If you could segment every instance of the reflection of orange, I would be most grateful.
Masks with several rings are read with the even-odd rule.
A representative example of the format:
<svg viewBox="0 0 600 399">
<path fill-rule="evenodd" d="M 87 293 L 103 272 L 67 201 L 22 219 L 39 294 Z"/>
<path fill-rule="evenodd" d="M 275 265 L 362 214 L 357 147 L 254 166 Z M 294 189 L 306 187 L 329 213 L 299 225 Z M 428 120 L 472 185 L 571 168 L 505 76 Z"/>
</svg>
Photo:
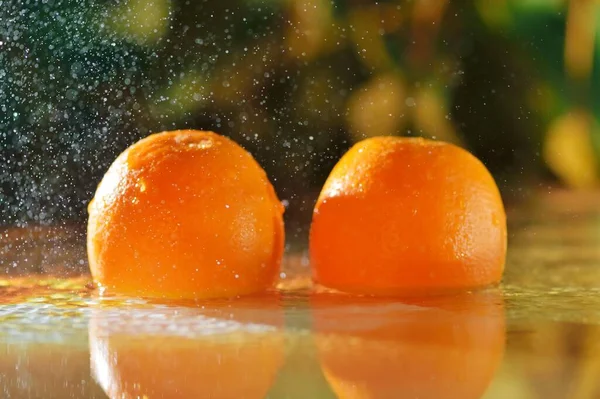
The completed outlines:
<svg viewBox="0 0 600 399">
<path fill-rule="evenodd" d="M 345 291 L 377 294 L 454 289 L 486 285 L 500 281 L 503 272 L 506 249 L 506 217 L 499 191 L 492 177 L 483 164 L 466 151 L 454 145 L 422 139 L 389 137 L 376 137 L 359 142 L 343 156 L 328 178 L 315 207 L 310 236 L 311 265 L 315 281 L 329 287 Z"/>
<path fill-rule="evenodd" d="M 324 373 L 332 388 L 340 399 L 383 398 L 448 398 L 475 399 L 481 397 L 490 383 L 503 355 L 505 338 L 505 323 L 501 295 L 494 293 L 479 293 L 419 301 L 415 300 L 401 304 L 374 298 L 353 298 L 316 293 L 313 299 L 313 315 L 317 346 Z"/>
<path fill-rule="evenodd" d="M 100 286 L 117 293 L 157 297 L 191 298 L 232 296 L 257 292 L 271 286 L 277 276 L 283 250 L 284 234 L 282 216 L 283 209 L 266 175 L 250 154 L 230 140 L 211 132 L 177 131 L 152 135 L 131 146 L 117 158 L 104 177 L 89 208 L 88 239 L 88 253 L 93 277 Z"/>
<path fill-rule="evenodd" d="M 263 320 L 271 324 L 255 324 L 250 327 L 243 323 L 250 313 L 250 307 L 237 309 L 235 305 L 204 306 L 214 310 L 202 318 L 206 311 L 187 315 L 182 307 L 178 312 L 150 309 L 146 319 L 134 310 L 120 315 L 114 323 L 110 319 L 110 309 L 100 309 L 93 312 L 89 331 L 92 374 L 111 399 L 148 398 L 166 399 L 177 398 L 211 398 L 215 399 L 246 398 L 263 398 L 270 388 L 283 361 L 284 353 L 284 341 L 281 329 L 283 322 L 283 312 L 275 301 L 255 311 L 266 316 Z M 212 318 L 220 314 L 224 319 Z M 235 323 L 241 323 L 238 329 Z"/>
</svg>

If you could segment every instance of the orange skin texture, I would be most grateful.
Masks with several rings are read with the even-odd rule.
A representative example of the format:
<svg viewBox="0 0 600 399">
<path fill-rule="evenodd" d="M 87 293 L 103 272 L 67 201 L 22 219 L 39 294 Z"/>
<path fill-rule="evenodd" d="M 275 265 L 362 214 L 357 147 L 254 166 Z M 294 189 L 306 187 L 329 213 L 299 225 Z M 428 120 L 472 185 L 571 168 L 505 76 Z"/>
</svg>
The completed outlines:
<svg viewBox="0 0 600 399">
<path fill-rule="evenodd" d="M 504 309 L 501 292 L 487 292 L 424 300 L 410 300 L 403 303 L 394 303 L 375 297 L 348 297 L 341 295 L 315 294 L 312 299 L 316 347 L 324 375 L 338 399 L 377 399 L 408 398 L 433 399 L 446 398 L 479 399 L 486 391 L 501 363 L 505 348 L 506 332 Z"/>
<path fill-rule="evenodd" d="M 283 208 L 264 171 L 247 151 L 229 139 L 212 132 L 186 130 L 160 133 L 149 136 L 132 145 L 115 160 L 102 180 L 88 209 L 89 215 L 87 238 L 88 257 L 93 278 L 97 285 L 107 292 L 128 295 L 165 298 L 191 298 L 230 297 L 264 291 L 272 286 L 278 274 L 284 246 Z"/>
<path fill-rule="evenodd" d="M 110 399 L 163 398 L 200 398 L 223 399 L 237 398 L 262 399 L 270 389 L 285 358 L 285 340 L 282 330 L 284 321 L 283 312 L 276 298 L 259 299 L 262 304 L 257 305 L 257 301 L 249 302 L 247 307 L 238 307 L 235 302 L 230 307 L 205 304 L 206 312 L 202 310 L 192 318 L 202 323 L 198 316 L 203 315 L 212 319 L 245 323 L 254 314 L 252 322 L 267 326 L 271 330 L 258 332 L 237 331 L 200 334 L 196 337 L 178 336 L 166 328 L 160 333 L 148 334 L 147 327 L 140 326 L 139 316 L 128 310 L 120 319 L 117 327 L 104 319 L 103 309 L 95 309 L 92 313 L 89 328 L 90 359 L 92 375 Z M 181 327 L 180 320 L 170 321 L 168 312 L 166 318 L 146 320 L 147 326 L 158 322 L 165 326 Z"/>
<path fill-rule="evenodd" d="M 417 138 L 377 137 L 359 142 L 344 155 L 329 175 L 315 206 L 310 234 L 310 257 L 314 281 L 322 285 L 342 291 L 373 295 L 404 294 L 450 291 L 493 284 L 501 280 L 505 262 L 507 241 L 506 215 L 499 191 L 492 177 L 484 165 L 470 153 L 454 145 Z"/>
</svg>

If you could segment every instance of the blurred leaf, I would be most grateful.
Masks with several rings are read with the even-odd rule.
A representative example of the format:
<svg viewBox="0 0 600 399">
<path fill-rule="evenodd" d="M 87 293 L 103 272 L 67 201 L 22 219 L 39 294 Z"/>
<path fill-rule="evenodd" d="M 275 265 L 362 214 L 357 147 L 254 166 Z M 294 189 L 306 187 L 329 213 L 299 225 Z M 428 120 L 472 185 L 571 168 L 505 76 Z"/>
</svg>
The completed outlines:
<svg viewBox="0 0 600 399">
<path fill-rule="evenodd" d="M 406 121 L 407 104 L 414 105 L 414 99 L 406 97 L 406 90 L 405 85 L 398 73 L 387 73 L 373 78 L 362 87 L 354 91 L 348 102 L 348 111 L 347 120 L 353 139 L 357 141 L 368 137 L 397 134 Z"/>
<path fill-rule="evenodd" d="M 331 3 L 333 12 L 333 16 L 336 18 L 343 18 L 346 14 L 349 8 L 350 4 L 350 2 L 346 0 L 332 0 Z"/>
<path fill-rule="evenodd" d="M 593 144 L 591 136 L 592 122 L 590 115 L 584 111 L 573 111 L 556 119 L 549 127 L 543 151 L 544 158 L 551 170 L 555 173 L 567 184 L 576 188 L 589 188 L 595 186 L 598 182 L 598 163 L 593 148 Z"/>
<path fill-rule="evenodd" d="M 433 87 L 426 86 L 416 90 L 414 111 L 415 121 L 415 127 L 420 130 L 420 134 L 425 136 L 459 145 L 463 145 L 462 141 L 458 136 L 451 121 L 447 101 L 440 90 Z"/>
<path fill-rule="evenodd" d="M 493 1 L 487 0 L 476 0 L 475 5 L 477 10 L 485 24 L 496 29 L 500 28 L 505 29 L 512 23 L 512 17 L 507 0 L 497 0 Z"/>
<path fill-rule="evenodd" d="M 294 103 L 298 105 L 294 111 L 297 122 L 314 126 L 320 125 L 324 127 L 333 127 L 338 126 L 342 118 L 345 99 L 342 93 L 344 93 L 344 87 L 339 81 L 333 71 L 316 68 L 313 71 L 311 67 L 310 73 L 299 82 L 299 89 L 296 93 Z"/>
<path fill-rule="evenodd" d="M 402 16 L 398 9 L 385 4 L 381 5 L 373 5 L 358 7 L 349 11 L 348 16 L 348 23 L 351 38 L 358 56 L 365 66 L 371 70 L 380 70 L 389 68 L 394 65 L 388 53 L 384 39 L 386 33 L 393 32 L 401 22 Z"/>
<path fill-rule="evenodd" d="M 410 65 L 414 69 L 428 71 L 436 58 L 440 57 L 442 52 L 438 46 L 438 42 L 443 41 L 443 37 L 440 37 L 441 22 L 447 11 L 449 3 L 448 0 L 439 0 L 435 1 L 427 0 L 416 0 L 414 4 L 411 15 L 409 39 L 407 51 Z"/>
<path fill-rule="evenodd" d="M 520 11 L 525 10 L 529 12 L 555 12 L 560 11 L 564 7 L 567 2 L 573 0 L 510 0 L 511 5 L 515 10 Z"/>
<path fill-rule="evenodd" d="M 562 112 L 566 106 L 565 101 L 550 83 L 544 80 L 541 80 L 536 83 L 532 84 L 527 94 L 527 103 L 530 108 L 541 115 L 545 118 L 549 118 Z"/>
<path fill-rule="evenodd" d="M 565 41 L 565 68 L 570 78 L 588 81 L 591 73 L 595 47 L 594 40 L 596 37 L 596 3 L 588 0 L 571 0 L 567 12 L 567 21 Z"/>
<path fill-rule="evenodd" d="M 291 8 L 291 19 L 286 37 L 287 53 L 293 57 L 308 60 L 312 59 L 326 49 L 330 49 L 336 45 L 332 37 L 333 22 L 332 3 L 327 0 L 293 0 L 290 2 Z"/>
<path fill-rule="evenodd" d="M 150 105 L 150 111 L 152 115 L 167 115 L 171 118 L 179 118 L 201 107 L 206 104 L 209 95 L 207 87 L 207 79 L 205 75 L 197 71 L 192 70 L 186 73 L 182 73 L 180 79 L 172 84 L 171 86 L 158 92 L 154 100 Z"/>
<path fill-rule="evenodd" d="M 231 106 L 244 108 L 248 106 L 246 101 L 253 98 L 253 91 L 264 87 L 269 81 L 275 68 L 282 60 L 279 40 L 275 38 L 264 38 L 266 39 L 254 41 L 253 46 L 233 49 L 228 56 L 221 58 L 216 68 L 212 71 L 210 96 L 218 106 Z"/>
<path fill-rule="evenodd" d="M 136 42 L 137 44 L 144 45 L 155 43 L 166 34 L 169 28 L 170 0 L 127 0 L 122 4 L 115 8 L 113 12 L 109 14 L 106 20 L 106 24 L 112 28 L 115 33 L 126 40 Z"/>
<path fill-rule="evenodd" d="M 596 26 L 595 49 L 595 59 L 592 68 L 592 73 L 590 83 L 590 93 L 600 93 L 600 5 L 595 12 L 596 16 Z M 592 95 L 590 99 L 591 104 L 590 105 L 594 111 L 597 119 L 600 119 L 600 95 Z"/>
<path fill-rule="evenodd" d="M 512 55 L 508 61 L 512 63 L 527 63 L 535 77 L 545 79 L 553 85 L 567 93 L 569 88 L 566 83 L 564 71 L 564 50 L 566 26 L 566 9 L 562 9 L 562 12 L 540 11 L 530 8 L 523 8 L 517 11 L 513 10 L 511 14 L 512 23 L 508 26 L 502 28 L 493 26 L 488 33 L 493 40 L 505 40 L 511 44 L 510 50 Z M 493 48 L 497 43 L 488 43 Z M 523 52 L 517 52 L 516 48 L 520 48 Z M 515 0 L 516 4 L 521 0 Z"/>
</svg>

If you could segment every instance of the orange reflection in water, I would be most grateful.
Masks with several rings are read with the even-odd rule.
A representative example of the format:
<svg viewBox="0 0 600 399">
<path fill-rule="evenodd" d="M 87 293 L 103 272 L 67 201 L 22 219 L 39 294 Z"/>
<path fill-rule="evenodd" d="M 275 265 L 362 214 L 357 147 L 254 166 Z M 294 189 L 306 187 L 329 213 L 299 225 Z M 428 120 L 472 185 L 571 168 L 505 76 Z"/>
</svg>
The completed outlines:
<svg viewBox="0 0 600 399">
<path fill-rule="evenodd" d="M 204 309 L 192 308 L 154 308 L 143 310 L 96 309 L 92 315 L 89 332 L 92 374 L 110 398 L 250 398 L 263 398 L 271 386 L 284 359 L 284 341 L 281 329 L 283 325 L 283 312 L 276 297 L 207 304 Z"/>
<path fill-rule="evenodd" d="M 312 297 L 314 326 L 318 353 L 323 371 L 334 392 L 340 399 L 393 398 L 455 398 L 468 399 L 481 397 L 489 385 L 502 358 L 505 344 L 505 317 L 501 294 L 497 292 L 480 292 L 455 296 L 408 300 L 401 303 L 375 298 L 360 298 L 331 294 L 316 294 Z"/>
</svg>

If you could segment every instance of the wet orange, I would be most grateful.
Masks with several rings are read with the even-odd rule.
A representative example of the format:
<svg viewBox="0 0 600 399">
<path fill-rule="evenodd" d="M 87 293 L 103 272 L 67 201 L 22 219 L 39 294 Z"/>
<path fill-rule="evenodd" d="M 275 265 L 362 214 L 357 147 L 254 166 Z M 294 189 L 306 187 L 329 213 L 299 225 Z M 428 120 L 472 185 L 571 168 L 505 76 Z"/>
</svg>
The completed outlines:
<svg viewBox="0 0 600 399">
<path fill-rule="evenodd" d="M 167 298 L 199 298 L 235 296 L 263 291 L 271 286 L 278 275 L 284 246 L 283 209 L 264 171 L 248 152 L 229 139 L 214 133 L 188 130 L 154 134 L 132 145 L 115 160 L 102 180 L 90 205 L 87 238 L 89 263 L 94 280 L 100 287 L 109 292 L 130 295 Z"/>
<path fill-rule="evenodd" d="M 341 295 L 314 294 L 312 298 L 314 327 L 316 332 L 315 340 L 323 372 L 332 389 L 339 399 L 446 398 L 478 399 L 482 396 L 493 379 L 503 357 L 505 344 L 505 318 L 501 292 L 479 292 L 475 294 L 462 294 L 457 296 L 420 300 L 416 299 L 403 303 L 393 302 L 371 297 L 348 297 Z"/>
<path fill-rule="evenodd" d="M 501 279 L 505 263 L 507 234 L 505 212 L 499 191 L 492 177 L 484 165 L 470 153 L 454 145 L 417 138 L 377 137 L 359 142 L 346 153 L 334 168 L 326 182 L 315 206 L 310 235 L 310 254 L 313 277 L 316 282 L 328 287 L 349 292 L 372 294 L 395 294 L 463 289 L 496 283 Z"/>
<path fill-rule="evenodd" d="M 225 399 L 236 398 L 263 399 L 271 387 L 284 360 L 285 352 L 285 342 L 282 330 L 283 324 L 283 313 L 277 297 L 269 297 L 240 306 L 235 303 L 213 307 L 208 302 L 202 310 L 191 308 L 170 308 L 140 310 L 94 309 L 91 316 L 89 331 L 90 360 L 93 376 L 110 399 L 133 398 L 152 398 L 161 399 L 184 398 L 202 398 Z M 252 324 L 246 324 L 252 314 Z"/>
</svg>

